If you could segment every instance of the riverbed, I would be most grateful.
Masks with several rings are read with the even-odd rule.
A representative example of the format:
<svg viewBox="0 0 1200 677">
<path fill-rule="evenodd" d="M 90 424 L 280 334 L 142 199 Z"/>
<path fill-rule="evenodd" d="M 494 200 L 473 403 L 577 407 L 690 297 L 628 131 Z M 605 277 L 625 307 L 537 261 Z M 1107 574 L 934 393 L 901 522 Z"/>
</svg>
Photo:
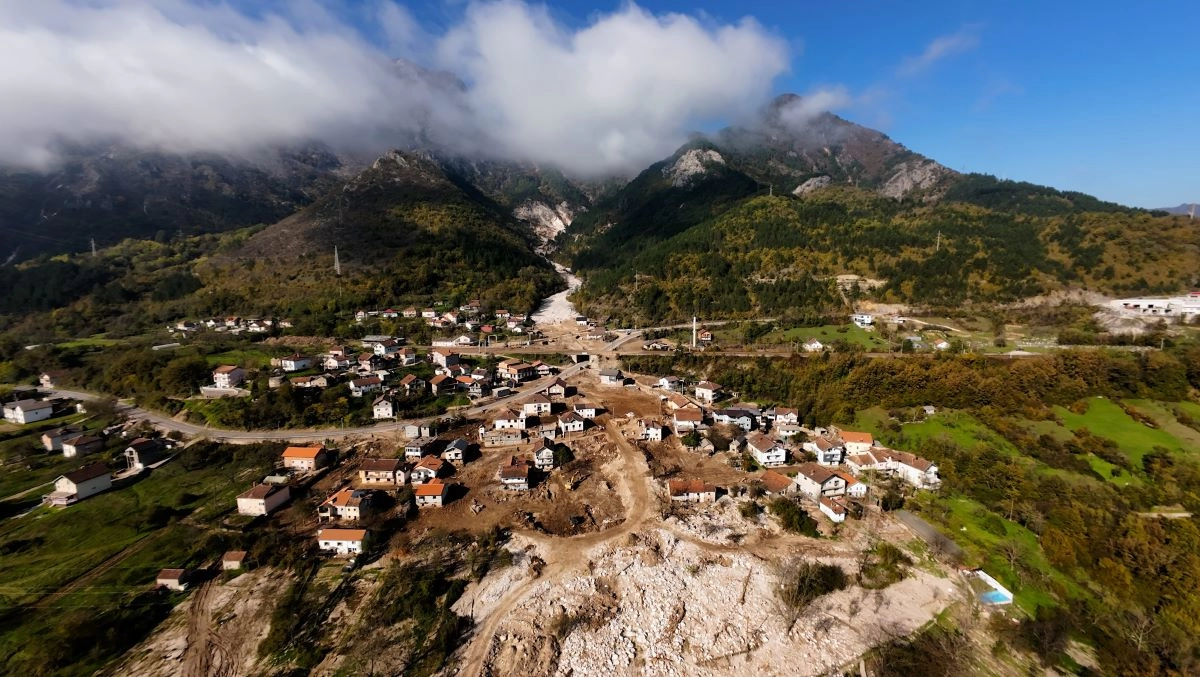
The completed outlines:
<svg viewBox="0 0 1200 677">
<path fill-rule="evenodd" d="M 559 264 L 555 264 L 556 271 L 561 275 L 568 285 L 567 289 L 544 299 L 532 318 L 535 323 L 539 325 L 573 321 L 578 314 L 572 303 L 568 300 L 568 296 L 576 290 L 581 284 L 581 280 L 567 269 Z"/>
</svg>

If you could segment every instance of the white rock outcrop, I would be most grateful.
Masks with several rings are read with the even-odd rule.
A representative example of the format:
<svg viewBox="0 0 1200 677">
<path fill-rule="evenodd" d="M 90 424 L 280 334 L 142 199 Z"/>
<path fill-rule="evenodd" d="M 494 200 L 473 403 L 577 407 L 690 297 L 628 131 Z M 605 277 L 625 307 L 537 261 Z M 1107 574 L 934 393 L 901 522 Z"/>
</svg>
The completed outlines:
<svg viewBox="0 0 1200 677">
<path fill-rule="evenodd" d="M 691 149 L 682 154 L 672 166 L 663 169 L 664 176 L 671 180 L 672 185 L 676 187 L 685 187 L 691 185 L 697 177 L 705 175 L 713 165 L 726 165 L 725 160 L 717 151 L 709 149 Z"/>
</svg>

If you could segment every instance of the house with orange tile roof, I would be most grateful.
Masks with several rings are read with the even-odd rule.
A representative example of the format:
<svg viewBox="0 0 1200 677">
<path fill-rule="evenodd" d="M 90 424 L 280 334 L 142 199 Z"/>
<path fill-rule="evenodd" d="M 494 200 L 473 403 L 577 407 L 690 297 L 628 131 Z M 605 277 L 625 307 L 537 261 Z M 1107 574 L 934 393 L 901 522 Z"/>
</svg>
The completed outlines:
<svg viewBox="0 0 1200 677">
<path fill-rule="evenodd" d="M 328 521 L 341 519 L 350 520 L 359 520 L 370 513 L 372 494 L 370 490 L 346 487 L 329 496 L 318 508 L 318 521 Z"/>
<path fill-rule="evenodd" d="M 850 473 L 841 469 L 834 469 L 834 473 L 843 479 L 845 483 L 845 495 L 854 498 L 865 498 L 868 488 L 866 484 L 859 481 Z"/>
<path fill-rule="evenodd" d="M 685 502 L 714 502 L 716 498 L 717 486 L 699 480 L 691 480 L 673 479 L 667 481 L 667 488 L 671 500 Z"/>
<path fill-rule="evenodd" d="M 815 499 L 824 496 L 835 496 L 843 494 L 845 489 L 845 481 L 832 470 L 813 462 L 808 462 L 798 466 L 795 481 L 801 493 Z"/>
<path fill-rule="evenodd" d="M 284 467 L 302 471 L 312 471 L 329 464 L 331 455 L 322 445 L 317 446 L 297 446 L 287 447 L 281 456 Z"/>
<path fill-rule="evenodd" d="M 449 485 L 443 482 L 440 478 L 435 477 L 426 483 L 414 486 L 414 497 L 418 508 L 431 507 L 443 507 L 448 497 L 449 489 Z"/>
<path fill-rule="evenodd" d="M 866 452 L 874 446 L 875 442 L 873 437 L 870 433 L 850 431 L 832 427 L 831 432 L 842 440 L 844 449 L 847 454 L 856 454 Z"/>
<path fill-rule="evenodd" d="M 443 460 L 436 456 L 423 456 L 418 463 L 414 466 L 410 476 L 412 485 L 423 484 L 436 478 L 441 476 L 447 464 Z"/>
<path fill-rule="evenodd" d="M 798 489 L 794 481 L 785 475 L 774 470 L 766 470 L 760 475 L 759 479 L 767 492 L 773 495 L 787 495 L 795 493 Z"/>
<path fill-rule="evenodd" d="M 844 501 L 841 497 L 836 497 L 822 496 L 818 503 L 820 511 L 828 517 L 833 523 L 841 523 L 845 521 L 847 514 L 847 510 Z"/>
<path fill-rule="evenodd" d="M 365 549 L 368 538 L 368 532 L 364 529 L 324 528 L 317 531 L 318 546 L 322 550 L 341 555 L 352 554 L 361 554 Z"/>
</svg>

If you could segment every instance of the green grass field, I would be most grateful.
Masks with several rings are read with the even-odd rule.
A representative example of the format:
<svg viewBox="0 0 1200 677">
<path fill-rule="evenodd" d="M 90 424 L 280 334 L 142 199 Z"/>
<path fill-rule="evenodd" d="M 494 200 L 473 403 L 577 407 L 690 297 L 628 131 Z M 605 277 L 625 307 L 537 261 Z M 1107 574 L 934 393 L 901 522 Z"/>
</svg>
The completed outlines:
<svg viewBox="0 0 1200 677">
<path fill-rule="evenodd" d="M 1116 442 L 1135 467 L 1141 467 L 1143 456 L 1157 446 L 1179 453 L 1184 452 L 1184 445 L 1176 438 L 1162 429 L 1152 428 L 1135 420 L 1123 411 L 1119 405 L 1105 398 L 1088 399 L 1088 410 L 1083 414 L 1076 414 L 1062 407 L 1055 407 L 1055 412 L 1070 430 L 1086 429 L 1093 434 Z"/>
</svg>

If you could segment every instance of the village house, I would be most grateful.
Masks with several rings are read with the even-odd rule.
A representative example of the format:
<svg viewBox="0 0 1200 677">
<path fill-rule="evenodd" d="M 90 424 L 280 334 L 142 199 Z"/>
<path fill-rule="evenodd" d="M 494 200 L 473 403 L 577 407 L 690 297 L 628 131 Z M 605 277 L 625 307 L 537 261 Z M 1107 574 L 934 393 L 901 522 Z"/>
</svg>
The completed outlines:
<svg viewBox="0 0 1200 677">
<path fill-rule="evenodd" d="M 859 481 L 850 473 L 844 470 L 838 469 L 833 470 L 845 483 L 845 495 L 858 499 L 865 498 L 868 488 L 866 484 Z"/>
<path fill-rule="evenodd" d="M 832 441 L 824 437 L 817 437 L 802 444 L 802 448 L 806 451 L 813 453 L 816 457 L 817 463 L 827 466 L 833 466 L 838 465 L 842 462 L 842 458 L 844 454 L 844 448 L 838 442 Z"/>
<path fill-rule="evenodd" d="M 682 386 L 682 382 L 679 377 L 672 375 L 661 377 L 656 385 L 660 388 L 667 391 L 674 392 L 680 390 Z"/>
<path fill-rule="evenodd" d="M 699 343 L 704 344 L 709 344 L 715 339 L 711 331 L 706 329 L 701 329 L 697 334 L 697 339 Z"/>
<path fill-rule="evenodd" d="M 434 308 L 428 307 L 421 310 L 421 317 L 425 319 L 434 319 L 438 317 L 437 311 Z"/>
<path fill-rule="evenodd" d="M 582 416 L 575 412 L 565 412 L 558 417 L 558 428 L 563 434 L 583 432 L 586 426 L 586 420 Z"/>
<path fill-rule="evenodd" d="M 457 387 L 457 380 L 446 374 L 440 374 L 432 378 L 429 383 L 431 393 L 435 396 L 440 396 L 453 393 Z"/>
<path fill-rule="evenodd" d="M 44 501 L 51 505 L 58 506 L 66 506 L 107 490 L 112 487 L 111 474 L 106 464 L 98 462 L 60 476 L 55 481 L 55 491 L 43 497 Z"/>
<path fill-rule="evenodd" d="M 408 478 L 408 474 L 404 461 L 398 458 L 365 458 L 359 466 L 359 484 L 396 487 L 404 485 Z"/>
<path fill-rule="evenodd" d="M 374 401 L 372 406 L 373 412 L 373 417 L 375 420 L 395 418 L 396 409 L 395 404 L 392 399 L 387 396 L 381 396 Z"/>
<path fill-rule="evenodd" d="M 217 367 L 213 372 L 213 380 L 215 388 L 224 389 L 233 389 L 238 387 L 245 380 L 246 374 L 245 370 L 238 366 L 234 365 L 223 365 Z"/>
<path fill-rule="evenodd" d="M 703 401 L 711 403 L 720 397 L 722 387 L 718 384 L 706 380 L 699 383 L 695 386 L 695 394 L 697 398 Z"/>
<path fill-rule="evenodd" d="M 584 402 L 576 402 L 573 407 L 575 413 L 584 418 L 590 420 L 595 419 L 598 414 L 598 408 L 592 404 Z"/>
<path fill-rule="evenodd" d="M 790 478 L 774 470 L 765 470 L 759 478 L 765 490 L 772 495 L 787 495 L 794 494 L 798 489 L 796 483 Z"/>
<path fill-rule="evenodd" d="M 81 435 L 62 442 L 62 452 L 64 457 L 70 458 L 84 455 L 100 451 L 104 446 L 104 439 L 96 436 L 85 435 Z"/>
<path fill-rule="evenodd" d="M 356 521 L 368 515 L 371 510 L 372 492 L 366 489 L 355 489 L 346 487 L 329 496 L 318 508 L 318 521 L 327 521 L 340 519 Z"/>
<path fill-rule="evenodd" d="M 410 476 L 412 485 L 423 484 L 441 476 L 446 463 L 436 456 L 425 456 L 420 459 L 413 468 Z"/>
<path fill-rule="evenodd" d="M 540 393 L 533 393 L 522 405 L 522 412 L 527 416 L 539 416 L 550 413 L 552 408 L 552 404 L 549 398 Z"/>
<path fill-rule="evenodd" d="M 314 363 L 313 357 L 303 356 L 299 354 L 294 354 L 280 359 L 280 367 L 286 372 L 290 372 L 299 371 L 311 368 Z"/>
<path fill-rule="evenodd" d="M 498 477 L 504 489 L 509 490 L 528 490 L 530 486 L 530 462 L 513 456 L 507 464 L 501 466 L 498 471 Z"/>
<path fill-rule="evenodd" d="M 411 319 L 418 317 L 419 311 L 414 307 L 409 307 L 404 309 L 401 314 L 405 318 Z"/>
<path fill-rule="evenodd" d="M 51 402 L 26 399 L 4 404 L 3 409 L 4 419 L 9 422 L 21 425 L 37 422 L 51 418 L 53 411 L 53 406 Z"/>
<path fill-rule="evenodd" d="M 608 368 L 610 369 L 604 369 L 599 372 L 599 377 L 601 385 L 623 385 L 625 380 L 622 372 L 618 369 Z"/>
<path fill-rule="evenodd" d="M 438 428 L 436 423 L 430 421 L 421 423 L 409 423 L 404 425 L 403 434 L 406 439 L 413 439 L 421 437 L 435 437 L 438 433 Z"/>
<path fill-rule="evenodd" d="M 544 377 L 549 376 L 556 370 L 552 366 L 540 360 L 536 360 L 530 364 L 533 366 L 538 377 Z M 561 379 L 556 379 L 555 382 L 563 385 L 565 389 L 566 385 Z M 564 392 L 560 397 L 565 396 L 565 391 Z"/>
<path fill-rule="evenodd" d="M 349 386 L 351 395 L 355 397 L 362 397 L 372 392 L 378 391 L 382 389 L 382 379 L 377 376 L 370 376 L 351 380 Z"/>
<path fill-rule="evenodd" d="M 794 408 L 782 407 L 776 407 L 768 412 L 768 417 L 774 425 L 793 424 L 799 424 L 799 419 L 798 411 Z"/>
<path fill-rule="evenodd" d="M 328 464 L 331 460 L 331 455 L 323 446 L 287 447 L 282 454 L 282 463 L 284 467 L 300 471 L 313 471 Z"/>
<path fill-rule="evenodd" d="M 846 454 L 859 454 L 869 451 L 875 444 L 873 437 L 870 433 L 849 431 L 836 428 L 831 428 L 831 432 L 843 442 L 843 447 Z"/>
<path fill-rule="evenodd" d="M 497 373 L 499 377 L 512 379 L 520 382 L 529 380 L 535 378 L 537 374 L 536 369 L 533 365 L 519 360 L 507 360 L 497 365 Z"/>
<path fill-rule="evenodd" d="M 325 375 L 311 375 L 307 376 L 302 376 L 292 377 L 288 379 L 291 386 L 295 388 L 308 388 L 323 389 L 329 387 L 331 381 L 329 376 Z"/>
<path fill-rule="evenodd" d="M 370 374 L 374 372 L 377 367 L 381 364 L 381 360 L 371 352 L 361 353 L 357 358 L 358 370 L 360 374 Z"/>
<path fill-rule="evenodd" d="M 41 373 L 39 377 L 39 384 L 44 388 L 50 389 L 55 388 L 65 374 L 64 370 L 48 370 L 48 371 Z"/>
<path fill-rule="evenodd" d="M 417 460 L 424 456 L 433 454 L 438 441 L 432 437 L 418 437 L 418 438 L 407 441 L 404 447 L 404 455 L 406 460 Z"/>
<path fill-rule="evenodd" d="M 568 396 L 568 394 L 572 389 L 560 378 L 556 378 L 544 391 L 548 397 L 562 399 Z"/>
<path fill-rule="evenodd" d="M 845 490 L 845 481 L 832 470 L 812 462 L 798 465 L 795 481 L 801 493 L 811 498 L 817 499 L 822 496 L 835 496 L 843 494 Z"/>
<path fill-rule="evenodd" d="M 938 339 L 933 344 L 933 348 L 938 351 L 945 351 L 951 349 L 951 344 L 947 341 L 943 339 Z"/>
<path fill-rule="evenodd" d="M 658 420 L 643 419 L 639 419 L 638 423 L 639 433 L 639 439 L 649 441 L 662 441 L 664 436 L 664 427 Z"/>
<path fill-rule="evenodd" d="M 458 364 L 460 360 L 458 353 L 444 348 L 436 348 L 430 352 L 430 358 L 434 364 L 443 367 L 447 367 Z"/>
<path fill-rule="evenodd" d="M 412 374 L 408 374 L 400 380 L 399 385 L 405 392 L 406 396 L 423 393 L 427 385 L 424 380 Z"/>
<path fill-rule="evenodd" d="M 697 408 L 687 408 L 676 410 L 673 415 L 674 429 L 677 433 L 689 432 L 695 430 L 701 426 L 703 422 L 703 412 Z"/>
<path fill-rule="evenodd" d="M 64 440 L 70 439 L 79 436 L 83 430 L 80 426 L 72 425 L 48 431 L 42 435 L 41 440 L 45 450 L 49 452 L 62 450 L 62 444 Z"/>
<path fill-rule="evenodd" d="M 756 418 L 751 412 L 744 409 L 736 408 L 728 408 L 713 411 L 712 415 L 714 424 L 734 425 L 747 432 L 753 430 L 756 424 Z"/>
<path fill-rule="evenodd" d="M 414 487 L 414 498 L 418 508 L 431 507 L 443 507 L 446 503 L 449 492 L 449 485 L 445 483 L 439 478 L 436 477 L 423 484 Z"/>
<path fill-rule="evenodd" d="M 861 328 L 866 329 L 871 327 L 874 323 L 874 319 L 872 315 L 858 313 L 860 314 L 852 314 L 850 320 L 851 318 L 852 323 Z"/>
<path fill-rule="evenodd" d="M 689 480 L 673 479 L 667 481 L 667 488 L 671 500 L 685 502 L 714 502 L 716 498 L 717 486 L 698 480 Z"/>
<path fill-rule="evenodd" d="M 318 544 L 320 550 L 332 552 L 339 555 L 345 555 L 349 554 L 356 555 L 360 554 L 365 550 L 368 532 L 363 529 L 324 528 L 318 530 L 317 535 Z"/>
<path fill-rule="evenodd" d="M 534 458 L 534 463 L 536 468 L 541 471 L 547 471 L 551 470 L 556 466 L 554 450 L 546 438 L 540 437 L 535 441 L 531 450 Z"/>
<path fill-rule="evenodd" d="M 165 456 L 166 446 L 162 439 L 138 437 L 134 439 L 123 452 L 128 469 L 140 472 L 148 466 L 158 462 Z"/>
<path fill-rule="evenodd" d="M 416 365 L 419 359 L 416 352 L 413 348 L 404 347 L 397 351 L 395 355 L 395 358 L 399 365 L 404 367 Z"/>
<path fill-rule="evenodd" d="M 846 465 L 855 476 L 859 475 L 865 470 L 872 470 L 885 474 L 898 476 L 908 483 L 918 488 L 936 488 L 941 485 L 937 466 L 932 462 L 910 453 L 881 448 L 874 448 L 865 453 L 852 455 L 846 458 Z"/>
<path fill-rule="evenodd" d="M 465 458 L 469 448 L 468 442 L 460 437 L 451 441 L 445 448 L 440 455 L 443 460 L 451 463 L 460 465 L 465 462 Z"/>
<path fill-rule="evenodd" d="M 186 591 L 191 577 L 189 571 L 185 569 L 162 569 L 156 577 L 156 586 L 177 592 L 181 592 Z"/>
<path fill-rule="evenodd" d="M 525 434 L 522 430 L 512 429 L 485 430 L 481 435 L 481 442 L 483 446 L 488 448 L 517 445 L 523 443 L 525 439 Z"/>
<path fill-rule="evenodd" d="M 503 430 L 510 429 L 525 430 L 527 423 L 527 418 L 525 414 L 516 411 L 510 408 L 505 408 L 499 412 L 493 422 L 493 428 L 496 430 Z"/>
<path fill-rule="evenodd" d="M 249 562 L 248 555 L 248 551 L 228 551 L 222 557 L 222 571 L 228 571 L 239 570 L 248 566 Z"/>
<path fill-rule="evenodd" d="M 783 465 L 786 461 L 787 455 L 786 449 L 769 436 L 761 433 L 751 433 L 746 439 L 748 452 L 752 455 L 756 462 L 765 467 L 775 467 Z"/>
<path fill-rule="evenodd" d="M 486 397 L 492 393 L 492 387 L 486 380 L 479 380 L 472 377 L 472 382 L 467 388 L 467 392 L 470 398 L 477 399 Z"/>
<path fill-rule="evenodd" d="M 811 338 L 802 343 L 802 349 L 806 352 L 814 353 L 816 352 L 820 352 L 824 349 L 824 345 L 816 338 Z"/>
<path fill-rule="evenodd" d="M 259 516 L 268 515 L 290 498 L 290 488 L 286 485 L 258 484 L 236 497 L 237 512 L 242 515 Z"/>
<path fill-rule="evenodd" d="M 801 425 L 789 423 L 784 423 L 772 426 L 772 433 L 779 439 L 786 441 L 804 432 Z"/>
<path fill-rule="evenodd" d="M 400 352 L 402 348 L 399 342 L 393 339 L 389 339 L 384 341 L 374 344 L 373 348 L 373 352 L 376 356 L 388 358 L 394 356 Z"/>
<path fill-rule="evenodd" d="M 841 523 L 845 521 L 847 513 L 844 501 L 841 497 L 820 496 L 818 503 L 820 511 L 828 517 L 833 523 Z"/>
</svg>

